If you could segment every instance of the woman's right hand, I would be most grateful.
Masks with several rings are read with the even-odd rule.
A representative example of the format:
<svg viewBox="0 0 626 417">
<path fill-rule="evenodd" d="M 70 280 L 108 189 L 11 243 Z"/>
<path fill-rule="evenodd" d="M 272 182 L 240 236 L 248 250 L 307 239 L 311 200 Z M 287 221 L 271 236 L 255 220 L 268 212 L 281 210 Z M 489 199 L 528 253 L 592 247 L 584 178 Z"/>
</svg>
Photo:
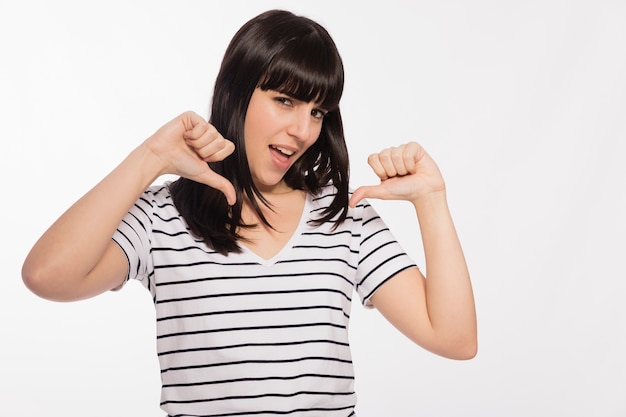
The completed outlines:
<svg viewBox="0 0 626 417">
<path fill-rule="evenodd" d="M 151 183 L 162 174 L 175 174 L 203 183 L 224 193 L 229 203 L 234 205 L 236 198 L 234 188 L 230 181 L 211 170 L 206 162 L 221 161 L 234 151 L 233 143 L 223 138 L 216 129 L 194 112 L 186 112 L 166 124 L 132 151 L 119 165 L 60 216 L 34 245 L 24 262 L 22 273 L 25 284 L 36 294 L 49 300 L 68 301 L 87 298 L 120 286 L 127 275 L 127 260 L 121 249 L 111 238 L 124 216 Z"/>
<path fill-rule="evenodd" d="M 236 200 L 236 194 L 232 183 L 227 179 L 211 170 L 206 162 L 214 162 L 223 160 L 231 154 L 235 148 L 233 143 L 222 136 L 216 128 L 196 113 L 189 111 L 178 116 L 160 128 L 150 137 L 144 143 L 150 151 L 162 161 L 163 167 L 160 174 L 172 174 L 184 177 L 219 190 L 225 195 L 229 204 L 234 204 Z"/>
</svg>

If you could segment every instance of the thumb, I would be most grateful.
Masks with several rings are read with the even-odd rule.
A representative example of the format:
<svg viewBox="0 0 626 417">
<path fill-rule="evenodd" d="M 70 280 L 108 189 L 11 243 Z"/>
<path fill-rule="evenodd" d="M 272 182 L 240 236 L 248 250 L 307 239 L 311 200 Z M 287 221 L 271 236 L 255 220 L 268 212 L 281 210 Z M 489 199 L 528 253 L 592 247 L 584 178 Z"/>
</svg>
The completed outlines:
<svg viewBox="0 0 626 417">
<path fill-rule="evenodd" d="M 194 180 L 221 191 L 225 196 L 230 207 L 236 203 L 236 193 L 233 184 L 226 178 L 218 174 L 212 170 L 207 166 L 207 170 L 197 176 Z"/>
<path fill-rule="evenodd" d="M 382 182 L 377 185 L 363 186 L 359 187 L 354 191 L 352 196 L 349 201 L 350 207 L 354 208 L 362 199 L 367 198 L 383 199 L 384 200 L 393 199 L 393 192 L 389 188 L 387 182 Z M 394 181 L 392 179 L 387 181 Z"/>
<path fill-rule="evenodd" d="M 356 189 L 353 193 L 349 201 L 349 206 L 352 208 L 356 207 L 356 206 L 362 199 L 372 197 L 376 195 L 371 191 L 377 187 L 375 186 L 361 186 Z"/>
</svg>

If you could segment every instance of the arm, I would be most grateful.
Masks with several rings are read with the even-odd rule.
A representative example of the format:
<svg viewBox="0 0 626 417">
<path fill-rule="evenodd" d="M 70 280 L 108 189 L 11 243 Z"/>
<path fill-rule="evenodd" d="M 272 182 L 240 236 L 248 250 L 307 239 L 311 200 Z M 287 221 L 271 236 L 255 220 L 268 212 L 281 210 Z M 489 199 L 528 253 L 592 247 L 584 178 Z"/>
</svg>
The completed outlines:
<svg viewBox="0 0 626 417">
<path fill-rule="evenodd" d="M 72 206 L 44 233 L 31 250 L 23 264 L 22 275 L 24 282 L 29 289 L 41 297 L 58 301 L 71 301 L 90 297 L 120 286 L 127 275 L 127 261 L 121 250 L 111 239 L 123 217 L 150 184 L 162 174 L 181 175 L 221 190 L 227 197 L 230 204 L 234 203 L 235 193 L 231 183 L 210 170 L 206 162 L 221 160 L 234 151 L 234 145 L 225 139 L 210 125 L 195 113 L 187 112 L 166 124 L 134 150 L 107 176 Z"/>
<path fill-rule="evenodd" d="M 368 162 L 381 180 L 380 185 L 360 187 L 353 194 L 349 204 L 354 207 L 362 198 L 372 198 L 406 200 L 413 204 L 418 218 L 425 253 L 427 280 L 418 269 L 405 270 L 380 287 L 370 301 L 399 330 L 416 343 L 441 356 L 458 359 L 468 359 L 475 356 L 477 348 L 477 328 L 474 302 L 470 279 L 462 249 L 451 218 L 446 199 L 445 184 L 437 166 L 418 143 L 410 143 L 399 147 L 388 149 L 370 157 Z"/>
</svg>

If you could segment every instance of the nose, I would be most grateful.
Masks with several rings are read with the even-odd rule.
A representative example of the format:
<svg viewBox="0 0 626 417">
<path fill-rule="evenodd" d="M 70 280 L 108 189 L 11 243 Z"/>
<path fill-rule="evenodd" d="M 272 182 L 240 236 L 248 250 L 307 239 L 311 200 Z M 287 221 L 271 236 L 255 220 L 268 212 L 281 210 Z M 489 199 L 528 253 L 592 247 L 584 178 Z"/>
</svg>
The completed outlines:
<svg viewBox="0 0 626 417">
<path fill-rule="evenodd" d="M 310 110 L 304 106 L 293 112 L 287 129 L 287 133 L 295 138 L 300 141 L 306 141 L 310 137 L 311 133 L 311 127 L 312 119 Z"/>
</svg>

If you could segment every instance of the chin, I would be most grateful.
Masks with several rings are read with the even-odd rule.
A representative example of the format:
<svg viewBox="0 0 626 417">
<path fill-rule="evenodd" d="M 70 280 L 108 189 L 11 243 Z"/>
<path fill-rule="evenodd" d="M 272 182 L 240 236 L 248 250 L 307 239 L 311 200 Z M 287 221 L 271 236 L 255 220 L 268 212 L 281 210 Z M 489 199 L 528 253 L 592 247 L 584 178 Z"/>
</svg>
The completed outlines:
<svg viewBox="0 0 626 417">
<path fill-rule="evenodd" d="M 265 190 L 269 190 L 270 191 L 275 188 L 280 187 L 286 186 L 283 182 L 283 178 L 282 176 L 279 178 L 266 178 L 258 179 L 255 183 L 256 187 L 261 191 Z"/>
</svg>

